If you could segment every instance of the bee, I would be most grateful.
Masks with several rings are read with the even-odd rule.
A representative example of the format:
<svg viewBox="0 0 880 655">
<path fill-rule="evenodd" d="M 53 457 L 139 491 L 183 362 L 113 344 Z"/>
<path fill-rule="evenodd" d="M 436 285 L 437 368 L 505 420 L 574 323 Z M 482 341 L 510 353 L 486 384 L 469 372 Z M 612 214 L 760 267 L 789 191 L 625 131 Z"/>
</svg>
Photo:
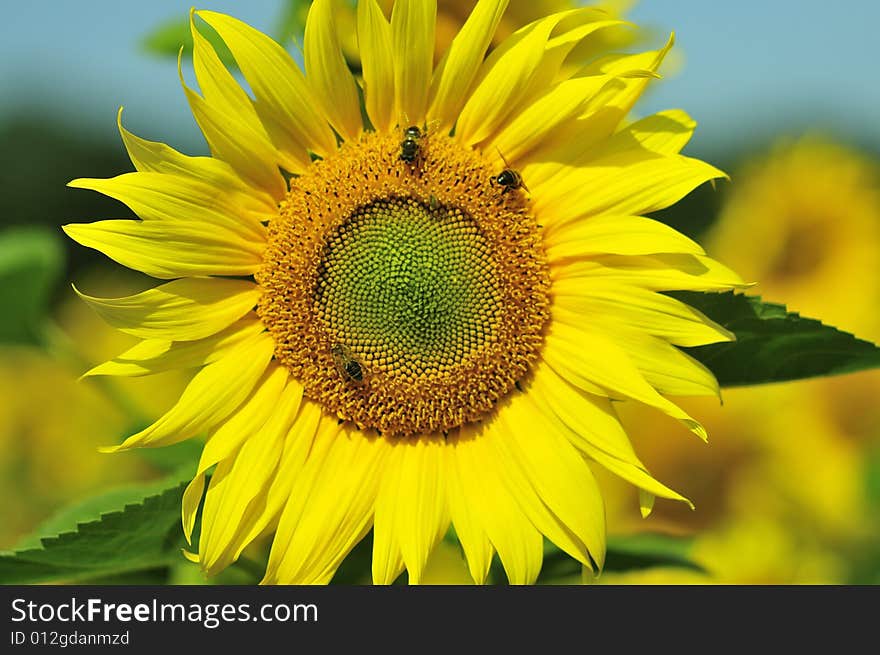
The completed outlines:
<svg viewBox="0 0 880 655">
<path fill-rule="evenodd" d="M 410 164 L 414 163 L 420 152 L 420 146 L 419 142 L 425 135 L 425 131 L 414 125 L 407 127 L 404 131 L 404 138 L 400 145 L 400 159 Z"/>
<path fill-rule="evenodd" d="M 503 154 L 498 150 L 499 154 L 504 162 L 505 166 L 504 170 L 492 179 L 495 183 L 502 187 L 502 195 L 514 189 L 523 188 L 528 192 L 529 188 L 525 185 L 519 172 L 512 168 L 510 166 Z"/>
<path fill-rule="evenodd" d="M 423 140 L 427 138 L 429 131 L 435 126 L 439 124 L 439 120 L 434 119 L 430 123 L 426 122 L 421 128 L 415 125 L 411 125 L 403 130 L 403 139 L 400 144 L 400 152 L 399 159 L 407 163 L 412 164 L 423 154 Z"/>
<path fill-rule="evenodd" d="M 343 344 L 339 343 L 335 343 L 331 346 L 330 351 L 335 365 L 341 376 L 346 380 L 358 383 L 362 383 L 366 375 L 364 369 L 360 362 L 356 359 L 349 348 Z"/>
</svg>

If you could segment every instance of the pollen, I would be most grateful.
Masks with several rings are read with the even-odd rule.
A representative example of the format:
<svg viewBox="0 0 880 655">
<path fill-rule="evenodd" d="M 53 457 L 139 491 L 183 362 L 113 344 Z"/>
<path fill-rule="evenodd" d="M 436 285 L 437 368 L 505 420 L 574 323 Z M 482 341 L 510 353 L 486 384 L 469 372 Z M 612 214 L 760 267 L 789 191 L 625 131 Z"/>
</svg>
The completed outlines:
<svg viewBox="0 0 880 655">
<path fill-rule="evenodd" d="M 307 173 L 292 179 L 290 191 L 268 228 L 269 241 L 257 279 L 263 290 L 257 311 L 276 342 L 275 358 L 303 383 L 305 394 L 342 419 L 395 437 L 444 432 L 483 418 L 527 373 L 539 355 L 549 314 L 549 276 L 538 227 L 523 191 L 504 193 L 495 180 L 499 172 L 478 152 L 445 135 L 428 134 L 419 140 L 417 156 L 411 162 L 401 157 L 401 135 L 367 133 L 357 142 L 344 144 L 333 156 L 315 162 Z"/>
</svg>

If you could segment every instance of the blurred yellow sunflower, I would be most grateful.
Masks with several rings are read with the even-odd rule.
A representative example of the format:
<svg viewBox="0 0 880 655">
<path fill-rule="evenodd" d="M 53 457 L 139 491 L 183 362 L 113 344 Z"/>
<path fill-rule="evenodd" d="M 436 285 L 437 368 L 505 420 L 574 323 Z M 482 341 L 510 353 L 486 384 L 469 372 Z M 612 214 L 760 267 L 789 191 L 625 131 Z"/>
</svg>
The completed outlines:
<svg viewBox="0 0 880 655">
<path fill-rule="evenodd" d="M 136 454 L 109 459 L 97 452 L 96 448 L 136 424 L 136 416 L 154 415 L 174 401 L 173 394 L 179 395 L 186 378 L 179 371 L 145 378 L 113 379 L 110 390 L 78 383 L 81 363 L 111 356 L 135 340 L 108 327 L 77 298 L 60 303 L 54 314 L 58 322 L 53 339 L 54 352 L 50 354 L 34 347 L 8 344 L 0 345 L 0 395 L 3 399 L 0 424 L 0 494 L 18 501 L 5 503 L 0 524 L 0 549 L 13 547 L 22 536 L 30 533 L 59 507 L 95 489 L 158 478 L 161 473 Z M 90 271 L 85 279 L 111 293 L 130 293 L 134 286 L 126 279 L 107 280 Z M 66 345 L 76 349 L 72 352 L 63 352 Z"/>
<path fill-rule="evenodd" d="M 137 172 L 106 180 L 82 179 L 71 183 L 120 199 L 142 218 L 65 226 L 70 237 L 124 264 L 170 282 L 131 297 L 104 299 L 81 295 L 106 321 L 144 341 L 93 372 L 136 376 L 170 368 L 201 367 L 173 409 L 111 451 L 161 445 L 208 434 L 198 470 L 182 501 L 184 530 L 191 535 L 209 471 L 196 559 L 209 575 L 232 563 L 255 538 L 274 534 L 264 583 L 327 583 L 352 547 L 373 530 L 372 578 L 388 584 L 405 570 L 416 584 L 436 543 L 453 525 L 475 582 L 484 582 L 496 551 L 512 583 L 533 583 L 541 567 L 544 536 L 589 568 L 601 568 L 605 549 L 604 505 L 590 467 L 598 462 L 638 487 L 644 514 L 657 496 L 686 500 L 651 477 L 634 453 L 611 401 L 627 397 L 673 417 L 702 438 L 705 430 L 664 395 L 715 395 L 718 385 L 709 371 L 676 348 L 732 339 L 732 335 L 693 309 L 658 292 L 671 289 L 724 290 L 743 284 L 737 275 L 708 257 L 696 243 L 641 214 L 664 208 L 722 172 L 679 153 L 696 125 L 683 111 L 669 111 L 626 125 L 625 117 L 672 46 L 641 54 L 600 56 L 571 75 L 562 71 L 570 51 L 621 22 L 592 7 L 547 16 L 520 29 L 485 56 L 507 2 L 480 0 L 436 68 L 433 64 L 436 2 L 397 0 L 388 21 L 374 0 L 359 2 L 357 26 L 363 73 L 364 121 L 357 86 L 337 43 L 331 0 L 318 0 L 310 7 L 304 41 L 305 76 L 279 44 L 234 18 L 205 10 L 193 13 L 194 67 L 201 94 L 183 86 L 213 156 L 189 157 L 119 129 Z M 216 31 L 233 53 L 254 98 L 238 85 L 194 23 L 196 16 Z"/>
<path fill-rule="evenodd" d="M 805 316 L 820 317 L 827 323 L 869 339 L 880 339 L 880 325 L 875 308 L 880 296 L 880 170 L 875 162 L 842 145 L 818 136 L 806 136 L 777 143 L 769 154 L 758 157 L 736 175 L 737 184 L 733 186 L 719 218 L 707 238 L 707 242 L 714 253 L 749 279 L 761 280 L 758 289 L 767 300 L 782 302 Z"/>
<path fill-rule="evenodd" d="M 865 475 L 868 452 L 880 434 L 880 410 L 877 405 L 878 371 L 787 384 L 727 390 L 723 410 L 703 399 L 686 399 L 682 407 L 700 416 L 714 437 L 713 449 L 697 451 L 669 441 L 671 429 L 637 406 L 618 404 L 621 419 L 631 434 L 651 435 L 636 444 L 665 480 L 687 480 L 688 492 L 700 498 L 700 512 L 682 512 L 674 504 L 661 507 L 654 519 L 654 529 L 696 533 L 692 556 L 707 569 L 706 581 L 739 584 L 838 584 L 854 581 L 854 553 L 871 539 L 872 525 L 863 518 L 871 512 Z M 794 310 L 876 339 L 880 327 L 874 307 L 880 282 L 880 170 L 876 161 L 826 137 L 810 136 L 780 141 L 736 172 L 719 220 L 708 236 L 708 247 L 750 278 L 760 280 L 758 288 L 768 300 L 784 301 Z M 614 484 L 603 487 L 610 522 L 628 531 L 640 529 L 625 517 L 625 494 Z M 670 571 L 604 576 L 604 582 L 694 582 L 692 572 Z"/>
<path fill-rule="evenodd" d="M 873 525 L 864 519 L 871 511 L 864 476 L 866 457 L 864 442 L 876 435 L 876 422 L 866 431 L 841 426 L 822 398 L 829 394 L 829 383 L 849 379 L 856 384 L 860 375 L 843 378 L 806 380 L 798 383 L 725 390 L 723 409 L 707 398 L 686 399 L 681 403 L 688 412 L 699 415 L 713 437 L 713 448 L 705 449 L 674 440 L 673 427 L 630 403 L 619 403 L 619 414 L 630 434 L 643 436 L 635 441 L 640 453 L 652 462 L 654 474 L 684 486 L 692 497 L 699 497 L 699 512 L 683 512 L 673 503 L 659 507 L 652 519 L 652 529 L 668 533 L 695 535 L 691 555 L 705 570 L 704 581 L 728 584 L 838 584 L 851 580 L 852 556 L 860 543 L 868 543 Z M 626 510 L 626 490 L 614 481 L 601 479 L 609 521 L 619 533 L 644 530 Z M 602 583 L 692 583 L 698 576 L 688 571 L 668 569 L 601 576 Z M 877 374 L 861 381 L 863 387 L 877 391 Z"/>
</svg>

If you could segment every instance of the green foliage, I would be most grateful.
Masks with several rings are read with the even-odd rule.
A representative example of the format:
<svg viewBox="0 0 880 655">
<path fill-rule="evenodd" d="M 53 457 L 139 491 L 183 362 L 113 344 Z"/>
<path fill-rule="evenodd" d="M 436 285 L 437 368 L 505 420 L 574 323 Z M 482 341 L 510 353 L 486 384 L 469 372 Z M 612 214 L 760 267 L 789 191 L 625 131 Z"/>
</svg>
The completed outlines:
<svg viewBox="0 0 880 655">
<path fill-rule="evenodd" d="M 875 585 L 880 584 L 880 524 L 876 521 L 865 521 L 862 532 L 854 543 L 850 544 L 847 559 L 849 566 L 846 584 Z M 863 473 L 864 493 L 866 504 L 866 516 L 880 516 L 880 444 L 876 444 L 868 449 L 863 460 Z"/>
<path fill-rule="evenodd" d="M 144 448 L 137 451 L 139 456 L 155 468 L 170 475 L 175 480 L 191 479 L 195 473 L 198 462 L 205 443 L 199 439 L 188 439 L 178 443 L 158 448 Z M 146 427 L 146 425 L 140 425 L 131 432 L 136 432 Z"/>
<path fill-rule="evenodd" d="M 177 57 L 182 46 L 187 54 L 192 52 L 193 41 L 189 25 L 189 20 L 185 18 L 174 18 L 161 23 L 144 36 L 141 45 L 148 53 L 170 57 Z"/>
<path fill-rule="evenodd" d="M 114 488 L 64 507 L 38 526 L 35 530 L 16 545 L 16 551 L 41 547 L 43 539 L 70 532 L 75 532 L 79 524 L 100 520 L 102 515 L 116 511 L 129 505 L 135 505 L 143 503 L 145 499 L 163 492 L 169 488 L 168 479 L 150 483 L 126 485 Z"/>
<path fill-rule="evenodd" d="M 764 302 L 758 297 L 732 293 L 673 292 L 669 294 L 703 312 L 707 316 L 736 334 L 737 341 L 684 349 L 713 371 L 721 386 L 738 386 L 795 380 L 805 378 L 849 373 L 880 366 L 880 349 L 876 345 L 813 319 L 788 311 L 785 306 Z"/>
<path fill-rule="evenodd" d="M 52 293 L 55 289 L 63 269 L 64 255 L 58 235 L 47 229 L 23 228 L 13 228 L 0 233 L 0 306 L 3 310 L 0 320 L 0 342 L 7 342 L 32 344 L 39 343 L 41 327 L 47 315 Z"/>
<path fill-rule="evenodd" d="M 331 584 L 348 585 L 370 584 L 371 575 L 373 540 L 373 534 L 371 530 L 365 538 L 360 541 L 343 561 L 332 578 Z M 407 577 L 403 575 L 397 580 L 402 581 Z"/>
<path fill-rule="evenodd" d="M 657 567 L 675 567 L 703 573 L 704 569 L 691 558 L 691 551 L 693 540 L 689 537 L 683 537 L 657 533 L 643 533 L 625 536 L 609 536 L 608 541 L 605 566 L 604 571 L 629 571 Z"/>
<path fill-rule="evenodd" d="M 604 572 L 618 572 L 639 570 L 657 567 L 674 567 L 703 573 L 703 568 L 691 559 L 690 554 L 693 539 L 657 533 L 642 533 L 632 535 L 608 537 Z M 581 564 L 567 554 L 545 541 L 544 563 L 537 582 L 541 584 L 579 581 L 581 574 Z M 496 580 L 499 576 L 500 571 L 494 571 Z"/>
<path fill-rule="evenodd" d="M 103 514 L 96 520 L 77 524 L 75 529 L 55 536 L 42 538 L 40 547 L 28 548 L 0 556 L 0 584 L 26 584 L 57 581 L 80 581 L 102 579 L 130 579 L 130 573 L 148 571 L 172 565 L 181 559 L 180 549 L 185 545 L 180 522 L 180 503 L 185 484 L 181 483 L 154 495 L 143 497 L 146 489 L 110 492 L 115 495 L 99 497 L 70 510 L 48 526 L 63 529 L 83 516 L 99 512 L 116 502 L 137 496 L 144 500 L 125 505 L 123 509 Z"/>
</svg>

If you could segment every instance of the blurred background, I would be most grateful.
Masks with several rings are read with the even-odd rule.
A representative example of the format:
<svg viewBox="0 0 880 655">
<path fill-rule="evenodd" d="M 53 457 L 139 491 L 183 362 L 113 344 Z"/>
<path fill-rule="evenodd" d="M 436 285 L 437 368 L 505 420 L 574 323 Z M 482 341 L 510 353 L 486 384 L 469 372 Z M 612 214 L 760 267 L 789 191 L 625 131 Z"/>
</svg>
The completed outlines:
<svg viewBox="0 0 880 655">
<path fill-rule="evenodd" d="M 126 485 L 165 478 L 192 452 L 99 454 L 96 447 L 117 442 L 170 406 L 186 380 L 179 374 L 121 380 L 78 379 L 88 368 L 123 351 L 132 342 L 107 327 L 73 296 L 69 281 L 93 295 L 125 295 L 153 284 L 63 237 L 60 224 L 133 216 L 127 208 L 95 193 L 65 187 L 75 177 L 107 177 L 132 170 L 116 131 L 116 111 L 124 105 L 126 127 L 144 138 L 163 141 L 191 155 L 208 153 L 179 86 L 174 55 L 191 2 L 161 0 L 145 3 L 87 0 L 75 3 L 5 3 L 0 38 L 0 303 L 0 471 L 0 550 L 11 548 L 65 505 L 100 491 L 125 494 Z M 758 284 L 752 292 L 867 339 L 880 341 L 880 122 L 876 119 L 880 96 L 869 31 L 880 22 L 880 4 L 866 0 L 850 0 L 832 7 L 817 0 L 762 2 L 697 3 L 683 0 L 608 3 L 645 28 L 617 45 L 624 47 L 659 46 L 674 29 L 676 56 L 636 109 L 640 115 L 680 106 L 700 123 L 686 154 L 711 161 L 731 174 L 732 182 L 700 188 L 679 205 L 656 216 L 701 241 L 711 254 Z M 880 372 L 724 391 L 722 407 L 710 399 L 682 402 L 710 431 L 708 447 L 677 427 L 625 407 L 624 416 L 641 456 L 657 478 L 694 500 L 696 510 L 660 501 L 649 519 L 640 519 L 635 491 L 606 474 L 600 478 L 608 497 L 608 526 L 612 536 L 645 531 L 689 537 L 690 554 L 702 571 L 668 567 L 602 575 L 603 583 L 880 583 Z M 205 8 L 228 12 L 277 37 L 296 40 L 308 2 L 216 0 Z M 436 581 L 465 581 L 456 550 L 443 547 L 436 560 Z M 539 9 L 572 6 L 574 2 L 511 0 L 511 22 Z M 441 25 L 450 31 L 472 3 L 441 0 Z"/>
</svg>

